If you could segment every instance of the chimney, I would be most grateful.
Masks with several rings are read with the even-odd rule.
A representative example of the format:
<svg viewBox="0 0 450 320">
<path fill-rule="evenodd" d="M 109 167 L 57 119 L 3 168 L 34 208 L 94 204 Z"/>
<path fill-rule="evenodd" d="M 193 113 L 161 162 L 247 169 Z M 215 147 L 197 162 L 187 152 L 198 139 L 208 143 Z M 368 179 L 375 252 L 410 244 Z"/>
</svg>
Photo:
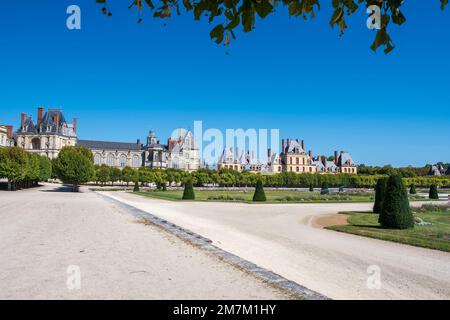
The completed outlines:
<svg viewBox="0 0 450 320">
<path fill-rule="evenodd" d="M 44 108 L 40 106 L 38 108 L 37 123 L 38 127 L 40 125 L 42 121 Z"/>
<path fill-rule="evenodd" d="M 179 128 L 178 131 L 178 137 L 181 142 L 182 136 L 182 132 L 183 134 L 182 129 L 183 128 Z"/>
<path fill-rule="evenodd" d="M 7 136 L 9 139 L 13 138 L 13 127 L 12 125 L 8 125 L 6 126 L 7 132 Z"/>
<path fill-rule="evenodd" d="M 291 142 L 289 138 L 288 137 L 287 142 L 287 146 L 289 149 Z"/>
<path fill-rule="evenodd" d="M 56 132 L 59 132 L 59 112 L 57 111 L 55 111 L 53 115 L 54 119 L 52 120 L 54 120 L 54 124 L 56 128 Z"/>
<path fill-rule="evenodd" d="M 334 161 L 337 166 L 338 163 L 338 151 L 334 151 Z"/>
<path fill-rule="evenodd" d="M 141 140 L 139 139 L 138 138 L 136 144 L 140 146 L 141 144 Z"/>
<path fill-rule="evenodd" d="M 269 148 L 268 151 L 267 156 L 268 154 L 268 160 L 270 161 L 272 155 L 271 148 Z"/>
<path fill-rule="evenodd" d="M 285 153 L 285 139 L 282 139 L 282 153 Z"/>
<path fill-rule="evenodd" d="M 77 118 L 74 118 L 73 121 L 73 130 L 75 134 L 77 131 Z"/>
<path fill-rule="evenodd" d="M 299 151 L 299 139 L 296 139 L 297 146 L 295 148 L 295 153 L 297 153 L 298 155 Z"/>
<path fill-rule="evenodd" d="M 312 159 L 313 157 L 312 149 L 311 151 L 310 149 L 308 153 L 310 158 Z"/>
<path fill-rule="evenodd" d="M 305 142 L 302 138 L 301 142 L 301 146 L 303 151 L 305 151 Z"/>
<path fill-rule="evenodd" d="M 327 162 L 326 164 L 327 160 L 325 156 L 321 156 L 321 160 L 324 166 L 326 166 Z"/>
<path fill-rule="evenodd" d="M 238 160 L 239 156 L 239 148 L 237 147 L 236 146 L 235 151 L 236 151 L 235 160 Z"/>
<path fill-rule="evenodd" d="M 23 128 L 25 124 L 26 118 L 26 113 L 23 113 L 22 111 L 21 116 L 21 127 Z"/>
</svg>

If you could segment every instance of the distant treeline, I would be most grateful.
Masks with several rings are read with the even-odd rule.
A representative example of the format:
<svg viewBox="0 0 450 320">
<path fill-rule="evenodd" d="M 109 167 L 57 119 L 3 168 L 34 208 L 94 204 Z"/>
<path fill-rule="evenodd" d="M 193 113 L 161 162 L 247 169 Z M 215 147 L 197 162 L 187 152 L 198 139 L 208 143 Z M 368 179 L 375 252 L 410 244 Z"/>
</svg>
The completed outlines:
<svg viewBox="0 0 450 320">
<path fill-rule="evenodd" d="M 94 166 L 92 151 L 82 147 L 64 147 L 57 158 L 51 161 L 46 157 L 26 152 L 18 147 L 0 148 L 0 178 L 6 178 L 10 189 L 35 186 L 39 181 L 46 181 L 52 177 L 74 186 L 91 182 L 99 184 L 113 184 L 118 182 L 128 184 L 137 182 L 142 185 L 154 183 L 159 190 L 175 184 L 183 184 L 189 180 L 196 186 L 218 185 L 225 187 L 236 187 L 255 186 L 260 179 L 265 186 L 272 187 L 300 187 L 304 188 L 319 187 L 325 184 L 331 187 L 374 187 L 378 179 L 394 173 L 402 174 L 404 183 L 406 186 L 427 187 L 434 185 L 441 187 L 450 187 L 450 176 L 437 177 L 420 175 L 406 170 L 416 170 L 412 168 L 406 168 L 395 169 L 389 166 L 378 169 L 372 167 L 360 166 L 358 175 L 342 174 L 298 174 L 290 172 L 286 172 L 268 175 L 245 172 L 239 172 L 227 169 L 218 171 L 209 169 L 202 169 L 191 173 L 174 169 L 161 170 L 142 167 L 138 169 L 127 167 L 121 169 L 105 166 Z"/>
<path fill-rule="evenodd" d="M 413 166 L 395 168 L 389 165 L 383 166 L 382 167 L 376 166 L 367 166 L 362 164 L 358 166 L 358 173 L 365 175 L 385 175 L 400 174 L 403 178 L 410 177 L 416 177 L 427 176 L 430 172 L 432 165 L 428 164 L 423 167 L 411 167 Z M 450 164 L 446 163 L 439 162 L 438 165 L 442 165 L 446 169 L 450 167 Z"/>
</svg>

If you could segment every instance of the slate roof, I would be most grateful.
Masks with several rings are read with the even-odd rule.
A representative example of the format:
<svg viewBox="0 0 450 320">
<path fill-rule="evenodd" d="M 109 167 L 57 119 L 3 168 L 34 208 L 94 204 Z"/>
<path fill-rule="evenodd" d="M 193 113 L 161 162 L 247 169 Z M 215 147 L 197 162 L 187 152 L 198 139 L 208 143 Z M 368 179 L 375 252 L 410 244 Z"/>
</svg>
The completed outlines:
<svg viewBox="0 0 450 320">
<path fill-rule="evenodd" d="M 356 165 L 350 156 L 347 152 L 342 152 L 344 153 L 341 153 L 338 159 L 338 166 L 342 167 L 343 166 L 354 166 Z"/>
<path fill-rule="evenodd" d="M 43 116 L 42 120 L 40 125 L 35 124 L 31 116 L 26 117 L 24 125 L 24 130 L 21 126 L 17 132 L 20 133 L 29 133 L 33 134 L 42 133 L 59 133 L 63 134 L 65 133 L 62 128 L 65 126 L 68 127 L 72 127 L 67 122 L 61 110 L 57 109 L 48 109 Z M 54 121 L 55 114 L 59 114 L 59 125 L 57 129 L 56 124 Z"/>
<path fill-rule="evenodd" d="M 103 141 L 85 140 L 78 140 L 77 145 L 85 147 L 89 149 L 115 150 L 123 150 L 140 151 L 141 149 L 141 145 L 136 143 L 116 142 Z"/>
</svg>

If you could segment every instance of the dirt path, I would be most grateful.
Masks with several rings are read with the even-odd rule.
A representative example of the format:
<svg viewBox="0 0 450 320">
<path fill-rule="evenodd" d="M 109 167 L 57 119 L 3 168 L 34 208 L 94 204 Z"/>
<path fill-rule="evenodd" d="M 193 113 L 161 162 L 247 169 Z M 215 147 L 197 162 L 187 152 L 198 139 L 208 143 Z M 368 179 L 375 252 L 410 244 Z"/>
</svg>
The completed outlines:
<svg viewBox="0 0 450 320">
<path fill-rule="evenodd" d="M 109 201 L 92 192 L 75 194 L 55 191 L 55 186 L 50 185 L 44 188 L 14 192 L 0 192 L 0 299 L 288 299 L 285 294 L 266 285 L 254 277 L 239 270 L 157 228 L 138 223 L 125 209 L 119 208 Z M 78 291 L 76 282 L 77 266 L 80 272 L 81 286 Z"/>
<path fill-rule="evenodd" d="M 335 299 L 450 299 L 450 254 L 443 252 L 415 247 L 341 233 L 314 227 L 316 219 L 324 215 L 328 220 L 330 215 L 342 211 L 367 211 L 373 206 L 369 203 L 315 204 L 255 204 L 200 202 L 176 202 L 153 199 L 120 192 L 107 192 L 108 196 L 158 216 L 213 240 L 214 244 L 224 249 L 311 289 Z M 367 285 L 375 277 L 370 277 L 372 268 L 380 270 L 380 287 Z"/>
</svg>

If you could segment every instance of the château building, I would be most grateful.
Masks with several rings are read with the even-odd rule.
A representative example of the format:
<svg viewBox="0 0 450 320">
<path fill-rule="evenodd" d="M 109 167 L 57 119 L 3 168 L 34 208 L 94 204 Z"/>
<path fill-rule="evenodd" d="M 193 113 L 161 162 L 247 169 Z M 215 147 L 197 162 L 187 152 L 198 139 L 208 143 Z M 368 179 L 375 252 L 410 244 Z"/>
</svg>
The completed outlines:
<svg viewBox="0 0 450 320">
<path fill-rule="evenodd" d="M 14 145 L 13 128 L 13 126 L 7 125 L 0 125 L 0 147 L 9 147 Z"/>
<path fill-rule="evenodd" d="M 45 112 L 43 107 L 38 107 L 36 122 L 34 122 L 33 117 L 24 113 L 21 114 L 21 119 L 20 126 L 16 133 L 16 145 L 27 151 L 47 156 L 48 158 L 53 159 L 57 157 L 61 149 L 65 146 L 75 146 L 77 142 L 76 129 L 76 119 L 73 119 L 73 123 L 68 123 L 60 109 L 50 109 Z"/>
<path fill-rule="evenodd" d="M 228 169 L 240 172 L 246 171 L 255 173 L 268 174 L 286 172 L 290 172 L 298 174 L 309 173 L 333 174 L 342 173 L 357 174 L 357 167 L 348 153 L 343 151 L 339 154 L 335 150 L 334 160 L 330 161 L 326 157 L 322 156 L 314 158 L 311 150 L 305 152 L 305 143 L 303 139 L 300 144 L 298 139 L 293 140 L 289 139 L 282 139 L 282 151 L 280 154 L 276 153 L 272 153 L 271 149 L 268 149 L 267 158 L 267 162 L 254 161 L 253 154 L 248 151 L 244 156 L 244 152 L 239 153 L 238 149 L 226 148 L 218 159 L 217 170 Z"/>
</svg>

